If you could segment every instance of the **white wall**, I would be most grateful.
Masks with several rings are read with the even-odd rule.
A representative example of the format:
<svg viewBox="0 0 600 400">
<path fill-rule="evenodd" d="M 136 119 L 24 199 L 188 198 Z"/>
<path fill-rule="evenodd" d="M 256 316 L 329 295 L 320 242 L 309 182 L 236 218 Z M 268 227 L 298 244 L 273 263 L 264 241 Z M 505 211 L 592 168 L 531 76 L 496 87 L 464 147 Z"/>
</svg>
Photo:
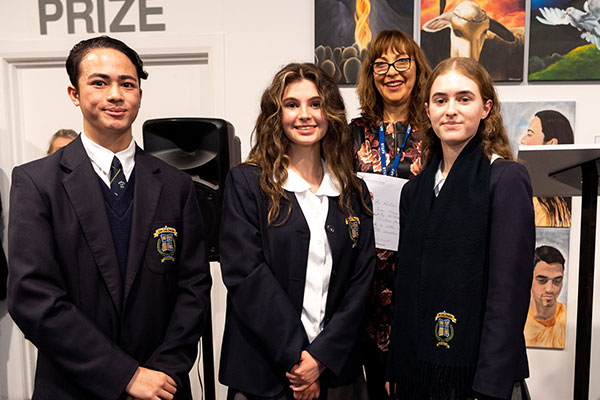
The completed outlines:
<svg viewBox="0 0 600 400">
<path fill-rule="evenodd" d="M 127 42 L 143 46 L 176 46 L 181 42 L 189 43 L 191 36 L 201 42 L 204 34 L 222 36 L 224 70 L 215 72 L 222 82 L 214 88 L 217 97 L 214 116 L 225 118 L 233 124 L 242 142 L 242 156 L 246 155 L 250 147 L 250 136 L 257 113 L 260 95 L 276 71 L 290 61 L 312 61 L 314 30 L 313 21 L 314 1 L 268 0 L 257 1 L 227 0 L 214 1 L 202 0 L 147 0 L 148 7 L 163 7 L 163 14 L 149 17 L 151 23 L 166 22 L 166 32 L 139 32 L 139 21 L 136 8 L 129 11 L 124 22 L 136 25 L 136 32 L 113 34 Z M 37 0 L 14 1 L 0 0 L 0 53 L 39 49 L 47 46 L 64 49 L 64 55 L 73 43 L 88 36 L 80 22 L 75 25 L 76 34 L 68 34 L 65 18 L 48 24 L 48 35 L 40 36 Z M 561 351 L 529 350 L 531 377 L 528 381 L 533 399 L 566 399 L 572 397 L 576 315 L 577 267 L 572 267 L 569 272 L 569 291 L 566 349 Z M 576 143 L 594 143 L 594 135 L 600 135 L 600 129 L 596 123 L 595 114 L 600 108 L 599 83 L 562 85 L 528 84 L 499 86 L 498 90 L 502 101 L 555 100 L 572 100 L 577 102 Z M 14 326 L 6 313 L 6 305 L 2 302 L 0 309 L 0 399 L 24 399 L 31 379 L 23 369 L 21 363 L 31 357 L 19 331 Z M 10 135 L 10 128 L 0 116 L 0 191 L 5 206 L 3 218 L 6 222 L 10 171 L 16 163 Z M 212 265 L 216 283 L 213 290 L 215 337 L 220 338 L 224 314 L 224 290 L 218 272 L 218 265 Z M 600 296 L 596 295 L 594 307 L 596 311 L 593 334 L 592 375 L 600 369 Z M 569 265 L 578 266 L 580 200 L 574 199 L 573 220 Z M 344 88 L 343 93 L 347 102 L 349 118 L 358 115 L 356 97 L 352 88 Z M 123 2 L 105 2 L 107 22 Z M 600 399 L 600 381 L 591 380 L 590 399 Z M 40 156 L 45 143 L 37 143 L 27 155 L 32 159 Z M 0 115 L 10 102 L 5 93 L 0 93 Z M 51 104 L 40 110 L 40 120 L 53 113 Z M 595 288 L 600 288 L 600 273 L 596 272 Z M 219 388 L 219 399 L 224 399 L 224 388 Z M 217 368 L 220 342 L 216 342 Z M 177 102 L 178 98 L 168 97 L 165 102 Z M 600 250 L 595 258 L 598 269 L 600 257 Z M 141 132 L 137 131 L 134 136 L 139 140 Z M 151 94 L 147 85 L 145 98 Z M 93 4 L 104 0 L 91 0 Z M 46 90 L 42 84 L 39 91 Z"/>
</svg>

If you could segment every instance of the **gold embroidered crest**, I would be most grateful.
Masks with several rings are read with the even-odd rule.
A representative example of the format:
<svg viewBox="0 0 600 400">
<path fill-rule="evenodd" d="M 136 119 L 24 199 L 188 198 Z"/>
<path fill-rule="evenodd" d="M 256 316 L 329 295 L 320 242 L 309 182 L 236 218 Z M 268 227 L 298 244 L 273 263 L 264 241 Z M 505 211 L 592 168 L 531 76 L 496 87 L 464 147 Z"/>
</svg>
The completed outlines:
<svg viewBox="0 0 600 400">
<path fill-rule="evenodd" d="M 163 263 L 166 261 L 175 261 L 174 255 L 176 250 L 176 242 L 175 238 L 177 235 L 177 231 L 173 228 L 169 227 L 165 225 L 163 228 L 160 228 L 155 231 L 153 237 L 157 238 L 157 249 L 158 253 L 162 256 L 161 263 Z"/>
<path fill-rule="evenodd" d="M 349 234 L 351 239 L 353 243 L 352 248 L 356 247 L 358 242 L 360 225 L 360 219 L 357 217 L 353 216 L 345 219 L 346 226 L 347 224 L 349 228 Z"/>
<path fill-rule="evenodd" d="M 435 328 L 435 336 L 438 341 L 439 342 L 435 345 L 439 347 L 442 346 L 446 348 L 450 348 L 449 342 L 451 341 L 454 336 L 454 328 L 452 323 L 457 323 L 455 316 L 451 314 L 444 312 L 437 313 L 435 319 L 436 323 Z"/>
</svg>

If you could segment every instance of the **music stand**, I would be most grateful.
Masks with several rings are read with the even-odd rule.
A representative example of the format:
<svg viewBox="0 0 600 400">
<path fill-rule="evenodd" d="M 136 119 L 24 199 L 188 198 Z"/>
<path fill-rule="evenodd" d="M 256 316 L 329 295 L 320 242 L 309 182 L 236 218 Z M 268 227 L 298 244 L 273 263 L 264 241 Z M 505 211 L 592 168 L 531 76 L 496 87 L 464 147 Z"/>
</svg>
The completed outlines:
<svg viewBox="0 0 600 400">
<path fill-rule="evenodd" d="M 539 197 L 560 196 L 582 196 L 582 208 L 580 233 L 580 250 L 577 313 L 576 349 L 575 354 L 574 400 L 588 399 L 589 393 L 593 295 L 598 187 L 598 172 L 600 168 L 600 145 L 569 145 L 558 145 L 519 146 L 519 159 L 523 161 L 529 172 L 532 182 L 534 195 Z"/>
</svg>

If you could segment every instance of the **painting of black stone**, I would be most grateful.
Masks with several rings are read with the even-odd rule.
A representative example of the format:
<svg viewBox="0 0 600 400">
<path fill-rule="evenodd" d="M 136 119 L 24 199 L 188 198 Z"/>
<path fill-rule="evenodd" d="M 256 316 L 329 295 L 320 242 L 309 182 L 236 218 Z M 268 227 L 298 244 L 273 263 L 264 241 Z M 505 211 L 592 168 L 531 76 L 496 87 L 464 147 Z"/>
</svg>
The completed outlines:
<svg viewBox="0 0 600 400">
<path fill-rule="evenodd" d="M 341 85 L 353 85 L 357 83 L 359 71 L 367 48 L 370 42 L 380 31 L 388 29 L 400 29 L 412 36 L 414 1 L 384 0 L 315 0 L 315 63 L 331 74 Z"/>
</svg>

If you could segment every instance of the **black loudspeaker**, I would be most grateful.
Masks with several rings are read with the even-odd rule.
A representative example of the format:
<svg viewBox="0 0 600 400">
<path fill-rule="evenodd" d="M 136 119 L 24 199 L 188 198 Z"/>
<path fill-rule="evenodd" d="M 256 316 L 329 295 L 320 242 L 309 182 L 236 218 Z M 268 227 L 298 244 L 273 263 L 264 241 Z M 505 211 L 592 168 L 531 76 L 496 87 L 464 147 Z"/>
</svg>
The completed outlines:
<svg viewBox="0 0 600 400">
<path fill-rule="evenodd" d="M 200 118 L 164 118 L 144 121 L 143 128 L 144 149 L 151 154 L 190 175 L 195 184 L 196 194 L 205 224 L 208 256 L 210 261 L 219 261 L 219 231 L 222 197 L 226 176 L 230 168 L 241 162 L 241 150 L 240 139 L 235 137 L 234 128 L 231 124 L 222 119 Z"/>
</svg>

